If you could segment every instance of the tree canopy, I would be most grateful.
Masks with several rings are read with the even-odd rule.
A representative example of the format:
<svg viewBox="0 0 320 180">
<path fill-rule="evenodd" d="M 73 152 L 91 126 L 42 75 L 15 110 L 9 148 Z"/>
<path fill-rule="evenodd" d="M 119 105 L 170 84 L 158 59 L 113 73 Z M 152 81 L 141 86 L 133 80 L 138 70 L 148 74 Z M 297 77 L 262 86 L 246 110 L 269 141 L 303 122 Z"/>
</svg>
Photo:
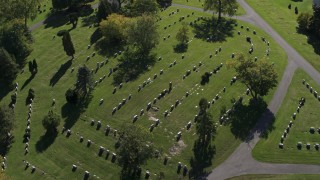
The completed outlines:
<svg viewBox="0 0 320 180">
<path fill-rule="evenodd" d="M 9 53 L 14 56 L 17 64 L 21 67 L 25 66 L 25 61 L 27 57 L 31 52 L 32 50 L 30 46 L 30 39 L 31 35 L 26 36 L 25 27 L 21 21 L 17 20 L 12 20 L 14 21 L 7 22 L 3 24 L 0 28 L 0 46 L 2 46 Z"/>
<path fill-rule="evenodd" d="M 14 57 L 13 57 L 2 47 L 0 47 L 0 75 L 1 73 L 0 80 L 0 84 L 12 85 L 13 81 L 15 80 L 19 70 L 18 71 L 18 67 L 15 62 Z"/>
<path fill-rule="evenodd" d="M 1 154 L 5 152 L 8 146 L 10 145 L 11 141 L 10 134 L 12 129 L 13 129 L 15 118 L 13 109 L 12 109 L 7 106 L 2 105 L 1 107 L 0 105 L 0 130 L 1 128 L 0 135 L 0 152 Z"/>
<path fill-rule="evenodd" d="M 138 50 L 144 54 L 149 54 L 152 48 L 153 48 L 158 44 L 159 40 L 159 35 L 157 31 L 157 26 L 156 21 L 154 16 L 142 15 L 143 16 L 136 17 L 135 20 L 130 23 L 127 30 L 127 40 L 128 44 L 140 49 Z"/>
<path fill-rule="evenodd" d="M 60 124 L 61 119 L 60 115 L 59 115 L 51 110 L 50 110 L 47 115 L 46 115 L 42 121 L 43 128 L 44 127 L 47 131 L 48 133 L 53 134 L 57 132 L 57 128 Z"/>
<path fill-rule="evenodd" d="M 86 65 L 79 67 L 77 75 L 77 81 L 75 85 L 76 86 L 75 90 L 77 91 L 80 96 L 81 97 L 85 97 L 87 95 L 88 91 L 90 91 L 92 90 L 94 86 L 93 82 L 93 78 L 92 74 L 90 70 Z"/>
<path fill-rule="evenodd" d="M 2 6 L 0 8 L 0 17 L 2 17 L 2 20 L 7 21 L 9 21 L 15 19 L 24 19 L 24 26 L 27 27 L 27 23 L 28 19 L 34 20 L 37 15 L 38 11 L 38 7 L 40 4 L 42 0 L 0 0 L 0 4 L 2 4 Z"/>
<path fill-rule="evenodd" d="M 210 113 L 206 111 L 208 107 L 208 101 L 204 98 L 202 98 L 199 103 L 199 115 L 197 119 L 196 130 L 197 135 L 198 133 L 199 138 L 199 142 L 200 142 L 205 146 L 209 144 L 211 140 L 213 140 L 215 136 L 216 132 L 216 128 L 211 114 Z"/>
<path fill-rule="evenodd" d="M 119 140 L 120 146 L 117 150 L 117 154 L 119 155 L 118 162 L 122 167 L 122 174 L 126 180 L 126 176 L 131 177 L 133 171 L 141 165 L 145 163 L 147 159 L 151 158 L 153 153 L 153 149 L 152 146 L 149 141 L 150 141 L 150 133 L 146 130 L 139 126 L 133 125 L 134 124 L 130 124 L 128 125 L 124 125 L 122 128 L 121 135 Z"/>
<path fill-rule="evenodd" d="M 218 13 L 218 19 L 221 19 L 222 14 L 225 14 L 229 16 L 233 16 L 236 12 L 237 7 L 238 9 L 238 5 L 236 1 L 237 0 L 205 0 L 204 5 L 204 9 L 205 11 L 210 10 L 212 10 Z"/>
<path fill-rule="evenodd" d="M 187 44 L 189 40 L 188 33 L 189 35 L 189 29 L 187 24 L 183 24 L 183 26 L 179 29 L 177 34 L 176 35 L 176 39 L 178 40 L 180 44 Z"/>
<path fill-rule="evenodd" d="M 240 54 L 236 61 L 235 65 L 234 67 L 237 73 L 237 79 L 238 79 L 249 89 L 251 94 L 254 99 L 256 99 L 260 96 L 264 96 L 267 95 L 270 90 L 277 86 L 277 77 L 278 77 L 274 67 L 272 64 L 263 59 L 256 62 L 250 58 L 246 58 L 243 54 Z"/>
<path fill-rule="evenodd" d="M 125 17 L 125 16 L 113 13 L 114 14 L 109 15 L 106 20 L 103 20 L 100 24 L 100 28 L 102 33 L 105 38 L 106 41 L 110 43 L 119 43 L 126 40 L 126 31 L 130 18 Z"/>
</svg>

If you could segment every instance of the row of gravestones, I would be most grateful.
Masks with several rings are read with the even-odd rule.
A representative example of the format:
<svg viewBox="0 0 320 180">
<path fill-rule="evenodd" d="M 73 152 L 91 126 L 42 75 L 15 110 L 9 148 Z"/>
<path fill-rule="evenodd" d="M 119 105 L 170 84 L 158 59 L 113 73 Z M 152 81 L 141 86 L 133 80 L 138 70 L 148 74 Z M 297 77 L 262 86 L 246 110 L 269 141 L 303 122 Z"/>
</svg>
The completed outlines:
<svg viewBox="0 0 320 180">
<path fill-rule="evenodd" d="M 283 134 L 282 134 L 280 139 L 279 148 L 283 149 L 284 147 L 284 141 L 287 137 L 289 132 L 290 132 L 290 128 L 292 127 L 293 123 L 291 120 L 288 125 L 285 129 Z M 292 118 L 294 120 L 296 120 L 297 113 L 300 113 L 300 109 L 304 106 L 305 102 L 305 98 L 302 98 L 299 100 L 299 104 L 297 109 L 296 112 L 293 113 Z"/>
<path fill-rule="evenodd" d="M 302 81 L 302 82 L 306 87 L 306 88 L 310 90 L 308 91 L 312 94 L 314 94 L 312 95 L 320 101 L 320 94 L 319 97 L 317 91 L 313 89 L 314 88 L 310 86 L 309 83 L 308 84 L 304 78 Z"/>
<path fill-rule="evenodd" d="M 36 170 L 40 172 L 41 172 L 42 175 L 47 175 L 47 173 L 45 171 L 38 168 L 34 165 L 33 165 L 27 161 L 25 160 L 22 162 L 26 165 L 25 166 L 24 170 L 26 170 L 30 168 L 31 170 L 31 172 L 32 174 L 36 172 Z"/>
<path fill-rule="evenodd" d="M 117 154 L 115 153 L 109 152 L 111 151 L 107 149 L 102 146 L 99 146 L 99 149 L 97 155 L 100 157 L 102 157 L 105 152 L 105 159 L 108 159 L 111 154 L 111 162 L 114 164 L 117 158 Z M 86 146 L 89 148 L 90 147 L 95 143 L 89 139 L 88 138 Z M 110 126 L 108 124 L 107 127 L 105 130 L 105 134 L 108 135 L 111 130 Z M 75 164 L 73 164 L 72 167 L 72 171 L 75 172 L 78 168 L 79 167 Z M 96 125 L 97 124 L 96 129 L 99 130 L 101 126 L 102 126 L 100 121 L 97 121 Z M 90 174 L 90 172 L 89 171 L 85 171 L 85 175 L 84 173 L 85 178 L 89 178 Z M 82 136 L 79 137 L 79 141 L 80 143 L 84 142 L 84 137 Z M 95 124 L 95 120 L 92 120 L 90 124 L 92 126 L 94 126 Z M 150 175 L 150 173 L 147 169 L 146 173 L 146 177 L 149 177 Z M 118 130 L 113 130 L 114 134 L 113 132 L 114 137 L 116 137 L 117 131 Z M 165 163 L 167 163 L 168 159 L 169 158 L 165 157 Z M 139 172 L 141 173 L 141 168 L 139 168 Z"/>
</svg>

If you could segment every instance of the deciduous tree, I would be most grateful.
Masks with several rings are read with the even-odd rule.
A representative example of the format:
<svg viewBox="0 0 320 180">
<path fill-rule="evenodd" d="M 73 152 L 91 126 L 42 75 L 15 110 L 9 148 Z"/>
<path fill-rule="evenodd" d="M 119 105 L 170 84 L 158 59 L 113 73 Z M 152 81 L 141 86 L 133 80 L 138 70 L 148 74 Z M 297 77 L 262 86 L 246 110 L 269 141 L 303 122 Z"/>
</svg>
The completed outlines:
<svg viewBox="0 0 320 180">
<path fill-rule="evenodd" d="M 267 95 L 269 91 L 277 86 L 277 77 L 278 77 L 274 67 L 272 64 L 263 59 L 256 62 L 250 58 L 246 58 L 243 54 L 240 54 L 236 62 L 234 67 L 237 73 L 237 79 L 238 79 L 249 89 L 251 94 L 254 99 L 256 99 L 259 97 Z"/>
<path fill-rule="evenodd" d="M 18 67 L 15 62 L 14 57 L 11 56 L 4 48 L 0 47 L 0 84 L 2 84 L 2 83 L 9 86 L 12 85 L 13 81 L 15 80 L 19 70 L 18 71 Z"/>
<path fill-rule="evenodd" d="M 60 124 L 61 119 L 60 115 L 59 115 L 51 110 L 50 110 L 47 115 L 46 115 L 42 121 L 43 128 L 44 127 L 47 131 L 47 133 L 51 134 L 55 134 L 57 132 L 57 128 Z"/>
<path fill-rule="evenodd" d="M 132 174 L 135 169 L 146 162 L 146 160 L 152 157 L 153 151 L 152 145 L 148 142 L 150 142 L 150 133 L 149 133 L 144 129 L 142 127 L 131 124 L 123 126 L 121 136 L 120 135 L 119 142 L 120 146 L 117 150 L 117 154 L 119 155 L 118 163 L 122 166 L 122 171 L 123 179 L 130 177 L 130 179 L 134 177 Z"/>
<path fill-rule="evenodd" d="M 152 49 L 153 48 L 158 44 L 159 40 L 159 35 L 157 31 L 157 25 L 154 16 L 144 15 L 141 16 L 134 19 L 136 20 L 129 24 L 127 31 L 127 38 L 128 44 L 133 46 L 139 49 L 139 51 L 146 55 L 149 54 Z"/>
<path fill-rule="evenodd" d="M 218 20 L 221 19 L 222 15 L 223 14 L 227 14 L 225 15 L 233 16 L 236 12 L 237 7 L 238 9 L 238 5 L 236 1 L 237 0 L 205 0 L 204 5 L 204 9 L 205 11 L 210 10 L 212 10 L 218 13 Z"/>
<path fill-rule="evenodd" d="M 1 128 L 0 135 L 0 153 L 2 153 L 6 152 L 8 146 L 10 145 L 11 141 L 11 130 L 13 129 L 15 117 L 14 116 L 14 111 L 10 108 L 7 106 L 2 105 L 1 107 L 0 105 L 0 130 Z"/>
<path fill-rule="evenodd" d="M 90 70 L 86 65 L 79 67 L 77 75 L 77 81 L 75 85 L 76 86 L 75 90 L 77 91 L 81 98 L 82 97 L 86 97 L 87 93 L 92 90 L 94 86 L 93 82 L 93 78 L 92 74 Z"/>
</svg>

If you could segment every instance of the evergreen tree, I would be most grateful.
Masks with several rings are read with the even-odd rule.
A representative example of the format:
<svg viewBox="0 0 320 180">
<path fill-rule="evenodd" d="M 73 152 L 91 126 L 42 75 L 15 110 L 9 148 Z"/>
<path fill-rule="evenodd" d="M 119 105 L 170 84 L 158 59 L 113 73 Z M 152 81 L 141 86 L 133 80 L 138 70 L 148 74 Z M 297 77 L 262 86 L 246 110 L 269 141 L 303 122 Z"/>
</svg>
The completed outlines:
<svg viewBox="0 0 320 180">
<path fill-rule="evenodd" d="M 15 79 L 18 73 L 18 67 L 15 62 L 14 58 L 3 48 L 1 46 L 0 51 L 0 83 L 6 84 L 7 85 L 11 85 L 12 83 Z"/>
</svg>

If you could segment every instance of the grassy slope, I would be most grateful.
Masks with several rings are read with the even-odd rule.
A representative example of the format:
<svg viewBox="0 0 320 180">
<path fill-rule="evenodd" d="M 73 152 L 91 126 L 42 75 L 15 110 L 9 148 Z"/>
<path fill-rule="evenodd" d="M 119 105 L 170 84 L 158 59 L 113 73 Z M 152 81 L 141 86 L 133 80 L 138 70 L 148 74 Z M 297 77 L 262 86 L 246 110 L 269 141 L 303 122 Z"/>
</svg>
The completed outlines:
<svg viewBox="0 0 320 180">
<path fill-rule="evenodd" d="M 315 53 L 315 51 L 312 45 L 308 44 L 306 35 L 298 34 L 296 30 L 297 23 L 296 20 L 298 16 L 294 12 L 294 7 L 298 7 L 299 12 L 306 12 L 304 11 L 312 12 L 312 0 L 300 2 L 296 2 L 289 0 L 246 0 L 255 11 L 277 31 L 290 45 L 294 48 L 308 61 L 319 71 L 320 69 L 320 55 Z M 287 8 L 290 3 L 292 4 L 292 9 L 290 10 Z"/>
<path fill-rule="evenodd" d="M 308 90 L 302 83 L 302 79 L 305 79 L 315 90 L 319 90 L 320 88 L 306 73 L 299 69 L 296 73 L 290 86 L 286 97 L 277 115 L 276 114 L 275 128 L 268 138 L 260 140 L 259 142 L 253 151 L 253 155 L 257 160 L 262 161 L 284 163 L 296 163 L 319 164 L 320 156 L 319 152 L 313 148 L 314 143 L 320 143 L 320 137 L 318 133 L 312 134 L 309 133 L 309 128 L 312 127 L 318 128 L 320 125 L 319 118 L 320 114 L 317 107 L 319 107 L 319 102 Z M 284 130 L 291 119 L 294 124 L 284 142 L 284 150 L 278 148 L 278 144 L 280 141 L 281 136 Z M 306 103 L 297 116 L 297 120 L 292 120 L 291 115 L 296 111 L 298 104 L 298 100 L 302 97 L 306 97 Z M 304 146 L 301 151 L 297 149 L 296 144 L 300 141 L 304 144 L 311 143 L 312 147 L 311 150 L 307 150 Z"/>
<path fill-rule="evenodd" d="M 249 180 L 261 179 L 284 180 L 316 180 L 320 178 L 320 175 L 301 174 L 300 174 L 286 174 L 282 175 L 244 175 L 236 177 L 230 178 L 230 180 Z"/>
<path fill-rule="evenodd" d="M 230 87 L 229 82 L 234 75 L 233 70 L 223 67 L 219 73 L 210 78 L 210 83 L 203 87 L 199 87 L 200 77 L 205 71 L 210 71 L 220 63 L 225 63 L 229 59 L 232 52 L 247 52 L 250 45 L 245 42 L 245 35 L 250 33 L 256 48 L 253 56 L 262 57 L 267 46 L 261 41 L 260 36 L 269 37 L 258 28 L 256 37 L 250 32 L 243 31 L 242 35 L 229 38 L 223 43 L 207 43 L 193 38 L 185 55 L 185 59 L 181 61 L 181 54 L 175 54 L 172 47 L 177 43 L 174 37 L 179 27 L 180 22 L 164 31 L 163 27 L 176 22 L 181 15 L 191 14 L 190 10 L 181 9 L 179 13 L 170 17 L 164 16 L 175 9 L 170 8 L 161 14 L 163 20 L 159 22 L 160 38 L 171 34 L 171 38 L 165 41 L 161 40 L 156 52 L 164 59 L 159 61 L 150 71 L 140 76 L 136 81 L 124 84 L 123 88 L 113 95 L 112 77 L 104 79 L 95 89 L 93 93 L 93 98 L 86 112 L 82 114 L 78 114 L 71 108 L 65 105 L 64 92 L 75 83 L 76 71 L 71 73 L 71 68 L 85 64 L 90 68 L 95 68 L 97 62 L 105 61 L 105 57 L 97 55 L 86 62 L 86 57 L 92 55 L 93 49 L 87 49 L 91 34 L 95 31 L 86 27 L 81 27 L 80 23 L 77 28 L 70 32 L 76 49 L 76 58 L 70 67 L 64 69 L 62 65 L 70 59 L 64 54 L 60 37 L 52 38 L 60 29 L 68 29 L 72 25 L 66 25 L 55 29 L 42 27 L 33 32 L 35 40 L 34 49 L 29 59 L 37 58 L 39 71 L 34 79 L 22 89 L 21 88 L 30 75 L 27 70 L 16 79 L 19 84 L 18 99 L 15 111 L 17 118 L 16 126 L 14 130 L 15 142 L 8 156 L 8 175 L 15 179 L 49 179 L 54 178 L 61 179 L 66 177 L 75 178 L 83 178 L 83 174 L 86 169 L 91 173 L 106 179 L 118 179 L 120 168 L 107 159 L 97 156 L 99 145 L 103 146 L 114 152 L 115 137 L 104 136 L 103 130 L 98 131 L 89 125 L 92 119 L 102 121 L 102 130 L 108 123 L 112 129 L 118 129 L 123 122 L 131 123 L 132 116 L 139 113 L 141 108 L 145 108 L 147 103 L 157 96 L 161 90 L 168 87 L 168 83 L 172 80 L 174 88 L 172 92 L 163 99 L 157 102 L 156 106 L 160 108 L 159 112 L 155 112 L 154 116 L 161 119 L 161 125 L 153 130 L 152 134 L 157 149 L 161 150 L 162 158 L 151 160 L 142 168 L 151 170 L 153 178 L 154 173 L 164 172 L 166 178 L 175 179 L 180 175 L 176 175 L 176 167 L 178 160 L 189 166 L 193 143 L 196 137 L 194 126 L 189 132 L 184 129 L 187 122 L 192 121 L 194 116 L 199 111 L 195 107 L 202 96 L 211 99 L 218 93 L 223 97 L 210 110 L 215 120 L 218 119 L 219 111 L 222 105 L 231 106 L 230 98 L 236 98 L 246 90 L 239 82 Z M 73 134 L 68 139 L 63 135 L 59 134 L 52 145 L 44 152 L 36 152 L 36 145 L 40 138 L 45 132 L 41 124 L 41 120 L 51 107 L 52 98 L 56 99 L 55 111 L 62 114 L 63 120 L 59 128 L 60 130 L 65 122 L 71 119 L 78 119 L 72 128 Z M 217 137 L 215 141 L 216 153 L 212 166 L 216 166 L 225 160 L 239 144 L 240 140 L 236 140 L 228 127 L 219 127 Z M 26 120 L 28 109 L 24 102 L 30 87 L 35 89 L 36 98 L 33 104 L 32 123 L 31 128 L 32 134 L 28 156 L 24 154 L 24 145 L 22 141 L 23 132 L 26 127 Z M 167 167 L 162 164 L 164 155 L 168 154 L 168 150 L 175 142 L 174 137 L 178 131 L 182 131 L 184 143 L 188 146 L 178 155 L 172 156 Z M 272 49 L 269 62 L 274 61 L 280 77 L 286 64 L 286 54 L 270 39 Z M 167 118 L 163 118 L 162 113 L 172 105 L 177 99 L 181 99 L 187 91 L 192 92 L 192 96 L 182 100 L 182 104 L 177 107 Z M 137 86 L 159 71 L 164 68 L 164 75 L 160 76 L 153 82 L 145 87 L 141 92 L 137 92 Z M 115 58 L 110 58 L 109 63 L 101 68 L 95 75 L 96 80 L 108 73 L 108 69 L 116 64 Z M 111 111 L 122 99 L 127 97 L 131 93 L 133 98 L 112 117 Z M 204 65 L 200 68 L 198 73 L 193 72 L 186 80 L 182 80 L 182 76 L 188 69 L 192 69 L 193 65 L 197 65 L 200 60 Z M 24 171 L 24 159 L 39 168 L 34 174 L 30 175 L 30 169 Z M 152 123 L 145 114 L 136 123 L 148 128 Z M 79 142 L 79 135 L 84 136 L 85 142 L 90 138 L 95 143 L 89 148 Z M 54 86 L 50 86 L 50 81 L 59 69 L 62 76 L 56 76 L 59 80 Z M 209 54 L 214 52 L 220 45 L 224 49 L 217 57 L 209 58 Z M 208 16 L 210 15 L 196 12 L 193 16 L 184 20 L 188 22 L 199 16 Z M 71 167 L 74 163 L 78 165 L 78 169 L 75 173 L 71 173 Z M 168 65 L 176 59 L 178 64 L 169 70 Z M 1 101 L 7 104 L 10 98 L 10 94 Z M 220 92 L 225 85 L 228 91 L 224 94 Z M 99 101 L 102 97 L 106 101 L 99 107 Z M 235 31 L 241 30 L 238 26 Z M 41 175 L 43 170 L 46 175 Z M 266 98 L 270 99 L 272 94 Z M 252 28 L 250 25 L 243 24 Z"/>
</svg>

